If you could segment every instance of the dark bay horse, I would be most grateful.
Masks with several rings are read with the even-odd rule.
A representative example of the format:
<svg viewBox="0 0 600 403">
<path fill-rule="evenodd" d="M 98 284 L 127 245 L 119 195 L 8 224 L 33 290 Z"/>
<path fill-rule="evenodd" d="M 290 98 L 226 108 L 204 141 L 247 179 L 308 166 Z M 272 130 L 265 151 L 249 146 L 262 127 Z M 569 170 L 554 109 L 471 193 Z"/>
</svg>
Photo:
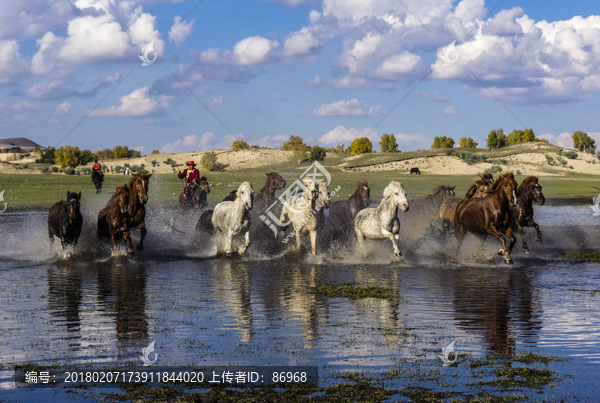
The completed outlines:
<svg viewBox="0 0 600 403">
<path fill-rule="evenodd" d="M 517 199 L 517 205 L 512 208 L 512 217 L 511 226 L 520 234 L 522 242 L 522 247 L 526 254 L 530 254 L 525 239 L 525 234 L 523 228 L 526 226 L 535 228 L 537 235 L 537 242 L 542 243 L 542 236 L 538 225 L 533 219 L 534 212 L 532 203 L 534 199 L 541 207 L 545 202 L 545 198 L 542 192 L 542 188 L 538 182 L 538 178 L 534 176 L 529 176 L 520 184 L 516 191 Z"/>
<path fill-rule="evenodd" d="M 354 232 L 353 228 L 354 222 L 354 218 L 358 212 L 370 205 L 370 189 L 366 181 L 358 181 L 356 190 L 347 200 L 337 201 L 331 204 L 329 211 L 329 218 L 326 225 L 331 236 L 335 239 L 343 238 L 343 240 L 348 240 L 352 239 Z"/>
<path fill-rule="evenodd" d="M 511 207 L 518 205 L 516 193 L 517 185 L 514 179 L 514 175 L 510 172 L 499 176 L 492 186 L 487 196 L 483 198 L 467 198 L 458 203 L 454 219 L 455 233 L 457 240 L 457 255 L 459 252 L 467 232 L 471 232 L 482 240 L 482 245 L 487 235 L 492 235 L 498 239 L 502 245 L 505 263 L 509 264 L 513 263 L 510 255 L 516 239 L 510 227 L 511 215 Z M 507 247 L 503 234 L 510 238 L 510 245 Z"/>
<path fill-rule="evenodd" d="M 128 209 L 130 198 L 130 192 L 128 186 L 124 184 L 119 184 L 116 189 L 116 194 L 109 201 L 106 207 L 101 210 L 98 215 L 97 233 L 98 237 L 110 237 L 113 249 L 113 253 L 117 253 L 117 245 L 116 240 L 118 235 L 127 241 L 128 248 L 128 254 L 133 255 L 133 247 L 130 235 L 130 218 Z"/>
<path fill-rule="evenodd" d="M 454 217 L 456 209 L 460 201 L 465 200 L 458 197 L 448 197 L 442 204 L 439 209 L 438 218 L 444 229 L 447 229 L 452 227 L 454 223 Z M 465 198 L 484 198 L 494 182 L 492 174 L 484 174 L 479 176 L 481 179 L 476 181 L 466 193 Z"/>
<path fill-rule="evenodd" d="M 54 235 L 61 239 L 63 250 L 66 250 L 68 246 L 76 247 L 80 235 L 83 223 L 83 219 L 80 210 L 80 205 L 81 193 L 67 192 L 66 202 L 62 200 L 56 203 L 50 208 L 48 216 L 48 231 L 51 244 L 54 242 Z"/>
<path fill-rule="evenodd" d="M 92 170 L 91 178 L 96 188 L 96 194 L 101 193 L 102 189 L 102 184 L 104 179 L 104 175 L 100 173 L 93 169 Z"/>
<path fill-rule="evenodd" d="M 189 199 L 185 197 L 185 190 L 180 194 L 179 199 L 180 206 L 184 209 L 196 208 L 203 209 L 208 205 L 207 198 L 207 194 L 210 193 L 210 187 L 206 177 L 202 176 L 198 181 L 193 181 L 189 186 L 191 187 Z"/>
<path fill-rule="evenodd" d="M 423 198 L 415 199 L 409 201 L 411 209 L 403 213 L 400 209 L 398 213 L 398 218 L 403 229 L 403 236 L 413 239 L 418 239 L 424 235 L 432 220 L 437 220 L 438 213 L 442 204 L 447 200 L 455 197 L 454 187 L 443 185 L 434 188 L 431 194 Z"/>
</svg>

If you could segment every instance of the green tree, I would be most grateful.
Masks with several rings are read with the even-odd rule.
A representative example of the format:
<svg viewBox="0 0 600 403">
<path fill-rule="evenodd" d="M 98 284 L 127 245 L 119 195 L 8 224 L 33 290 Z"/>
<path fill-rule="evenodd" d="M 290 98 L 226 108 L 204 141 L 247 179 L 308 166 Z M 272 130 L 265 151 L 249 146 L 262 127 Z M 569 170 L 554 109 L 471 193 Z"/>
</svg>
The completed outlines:
<svg viewBox="0 0 600 403">
<path fill-rule="evenodd" d="M 153 154 L 159 154 L 161 153 L 157 150 L 154 150 L 150 153 Z"/>
<path fill-rule="evenodd" d="M 236 140 L 232 142 L 231 149 L 236 150 L 246 149 L 250 148 L 250 147 L 247 142 L 246 142 L 242 140 Z"/>
<path fill-rule="evenodd" d="M 498 141 L 497 147 L 498 149 L 507 146 L 508 142 L 507 134 L 506 136 L 502 128 L 500 128 L 496 130 Z"/>
<path fill-rule="evenodd" d="M 291 135 L 288 141 L 287 141 L 282 145 L 281 149 L 285 151 L 294 151 L 294 157 L 298 159 L 299 163 L 303 159 L 305 158 L 306 153 L 308 150 L 308 146 L 304 142 L 302 137 L 296 136 Z"/>
<path fill-rule="evenodd" d="M 55 162 L 55 153 L 56 149 L 53 147 L 47 147 L 41 155 L 41 159 L 40 157 L 42 163 L 47 163 L 54 164 Z"/>
<path fill-rule="evenodd" d="M 462 137 L 459 142 L 459 146 L 465 148 L 477 148 L 478 143 L 474 141 L 471 137 Z"/>
<path fill-rule="evenodd" d="M 498 139 L 497 132 L 496 130 L 492 130 L 489 134 L 486 141 L 486 145 L 489 150 L 492 151 L 498 148 Z"/>
<path fill-rule="evenodd" d="M 101 160 L 109 160 L 114 158 L 112 149 L 106 148 L 107 149 L 100 150 L 95 153 L 96 154 L 98 159 Z"/>
<path fill-rule="evenodd" d="M 523 136 L 523 142 L 531 142 L 536 141 L 536 138 L 534 133 L 532 129 L 526 129 Z"/>
<path fill-rule="evenodd" d="M 381 148 L 381 152 L 399 152 L 399 151 L 395 136 L 394 134 L 385 134 L 381 137 L 381 142 L 380 140 L 379 144 Z"/>
<path fill-rule="evenodd" d="M 325 148 L 318 146 L 313 146 L 310 151 L 308 160 L 311 162 L 316 161 L 323 161 L 327 155 L 326 150 Z"/>
<path fill-rule="evenodd" d="M 97 157 L 98 156 L 90 151 L 91 150 L 86 149 L 81 151 L 81 155 L 82 159 L 81 163 L 84 165 L 86 165 L 90 163 L 96 159 Z"/>
<path fill-rule="evenodd" d="M 66 145 L 56 150 L 55 155 L 56 164 L 60 165 L 63 169 L 66 167 L 74 167 L 81 165 L 82 157 L 81 150 L 77 147 Z"/>
<path fill-rule="evenodd" d="M 523 142 L 524 131 L 522 130 L 518 130 L 516 129 L 508 135 L 507 140 L 507 145 L 510 145 L 519 144 Z"/>
<path fill-rule="evenodd" d="M 432 148 L 453 148 L 454 146 L 454 141 L 452 138 L 444 136 L 436 136 L 432 145 Z"/>
<path fill-rule="evenodd" d="M 353 154 L 357 154 L 370 153 L 372 152 L 372 142 L 366 137 L 362 137 L 354 140 L 351 144 L 351 150 Z"/>
<path fill-rule="evenodd" d="M 575 131 L 572 136 L 573 142 L 573 146 L 580 151 L 587 151 L 595 154 L 596 147 L 595 140 L 590 137 L 586 132 L 579 131 Z"/>
</svg>

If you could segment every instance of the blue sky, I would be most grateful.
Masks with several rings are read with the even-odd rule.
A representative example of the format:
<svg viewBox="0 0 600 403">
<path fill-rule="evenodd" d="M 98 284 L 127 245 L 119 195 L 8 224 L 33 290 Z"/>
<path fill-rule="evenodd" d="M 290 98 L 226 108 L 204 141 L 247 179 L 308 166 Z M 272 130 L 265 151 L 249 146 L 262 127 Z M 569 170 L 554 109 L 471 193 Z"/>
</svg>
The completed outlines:
<svg viewBox="0 0 600 403">
<path fill-rule="evenodd" d="M 227 148 L 235 139 L 278 148 L 290 135 L 302 136 L 309 145 L 349 145 L 354 138 L 368 136 L 376 143 L 384 132 L 396 134 L 401 151 L 429 148 L 434 136 L 473 137 L 482 147 L 490 130 L 502 127 L 506 132 L 527 128 L 559 145 L 571 146 L 570 134 L 581 129 L 600 141 L 598 118 L 600 82 L 600 7 L 597 2 L 446 0 L 219 0 L 166 1 L 156 0 L 31 0 L 26 2 L 0 1 L 0 137 L 27 137 L 45 146 L 70 144 L 95 151 L 118 144 L 149 151 L 180 152 Z M 148 54 L 156 62 L 142 67 L 141 50 L 153 40 L 155 51 Z M 444 53 L 445 47 L 454 41 L 454 51 Z"/>
</svg>

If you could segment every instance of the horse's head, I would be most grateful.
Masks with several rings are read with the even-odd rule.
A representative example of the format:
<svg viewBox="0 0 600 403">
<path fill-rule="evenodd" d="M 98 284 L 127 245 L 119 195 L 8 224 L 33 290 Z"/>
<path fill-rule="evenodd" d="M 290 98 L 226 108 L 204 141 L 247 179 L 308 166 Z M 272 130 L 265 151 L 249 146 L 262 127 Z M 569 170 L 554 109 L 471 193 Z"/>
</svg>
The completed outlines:
<svg viewBox="0 0 600 403">
<path fill-rule="evenodd" d="M 199 185 L 201 189 L 203 189 L 205 193 L 210 193 L 210 185 L 207 179 L 208 178 L 204 176 L 199 179 L 198 187 Z"/>
<path fill-rule="evenodd" d="M 149 178 L 153 174 L 149 174 L 133 173 L 130 183 L 134 182 L 131 190 L 137 194 L 138 199 L 141 204 L 146 204 L 149 198 L 148 193 Z"/>
<path fill-rule="evenodd" d="M 455 192 L 454 191 L 455 187 L 452 187 L 444 185 L 441 185 L 439 186 L 433 190 L 432 195 L 433 196 L 439 195 L 439 198 L 440 196 L 442 200 L 444 200 L 450 197 L 454 197 L 455 196 Z"/>
<path fill-rule="evenodd" d="M 523 181 L 517 190 L 517 194 L 520 195 L 525 192 L 528 198 L 536 201 L 539 205 L 543 205 L 545 202 L 545 198 L 542 192 L 542 186 L 538 182 L 538 178 L 534 176 L 530 176 L 523 180 Z"/>
<path fill-rule="evenodd" d="M 236 195 L 236 202 L 243 203 L 247 210 L 251 210 L 253 206 L 254 195 L 254 191 L 252 186 L 250 182 L 243 182 L 238 189 Z"/>
<path fill-rule="evenodd" d="M 489 190 L 493 184 L 494 182 L 493 175 L 488 173 L 485 174 L 481 175 L 480 176 L 481 180 L 481 184 L 485 187 L 486 190 Z"/>
<path fill-rule="evenodd" d="M 286 184 L 286 181 L 277 173 L 273 171 L 264 174 L 268 177 L 267 182 L 264 186 L 270 189 L 274 189 L 279 190 L 285 188 Z"/>
<path fill-rule="evenodd" d="M 66 203 L 68 214 L 69 220 L 76 219 L 80 211 L 80 206 L 81 192 L 78 194 L 74 192 L 73 193 L 68 191 L 67 194 L 67 199 Z"/>
<path fill-rule="evenodd" d="M 316 200 L 316 204 L 321 208 L 329 208 L 331 203 L 330 200 L 330 191 L 329 191 L 327 183 L 323 182 L 318 182 L 320 183 L 316 183 L 318 190 L 318 195 Z"/>
<path fill-rule="evenodd" d="M 303 179 L 303 183 L 307 191 L 306 193 L 308 197 L 308 200 L 316 200 L 319 196 L 319 189 L 317 183 L 312 178 L 308 177 L 304 177 Z"/>
<path fill-rule="evenodd" d="M 130 194 L 128 186 L 124 184 L 120 184 L 119 186 L 118 184 L 116 190 L 117 194 L 117 204 L 119 208 L 121 214 L 126 214 L 128 211 L 129 198 L 129 194 Z"/>
<path fill-rule="evenodd" d="M 516 194 L 517 184 L 515 180 L 512 172 L 508 172 L 508 173 L 500 175 L 497 181 L 501 181 L 501 190 L 504 195 L 509 201 L 511 207 L 517 206 L 517 198 Z"/>
<path fill-rule="evenodd" d="M 357 191 L 360 196 L 362 202 L 362 206 L 366 208 L 370 205 L 370 189 L 367 182 L 365 181 L 360 181 L 358 182 L 357 183 Z"/>
<path fill-rule="evenodd" d="M 405 212 L 409 210 L 409 204 L 406 191 L 404 189 L 401 183 L 393 181 L 384 189 L 384 199 L 391 198 L 395 206 L 399 208 Z"/>
</svg>

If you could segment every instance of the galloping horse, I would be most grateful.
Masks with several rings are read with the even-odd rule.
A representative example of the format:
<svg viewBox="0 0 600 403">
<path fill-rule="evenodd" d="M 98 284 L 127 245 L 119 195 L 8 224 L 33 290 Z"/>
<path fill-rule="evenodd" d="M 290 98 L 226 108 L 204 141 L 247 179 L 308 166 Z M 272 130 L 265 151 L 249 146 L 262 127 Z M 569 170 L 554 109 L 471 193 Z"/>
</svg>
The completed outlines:
<svg viewBox="0 0 600 403">
<path fill-rule="evenodd" d="M 510 172 L 501 175 L 494 183 L 486 197 L 477 199 L 471 198 L 464 199 L 457 207 L 454 219 L 455 233 L 457 240 L 457 254 L 459 253 L 467 232 L 471 232 L 484 241 L 488 234 L 497 238 L 503 246 L 501 252 L 504 256 L 505 263 L 509 264 L 513 263 L 510 255 L 516 239 L 510 227 L 511 215 L 511 207 L 518 205 L 516 193 L 517 185 L 514 179 L 514 175 Z M 510 239 L 510 244 L 507 248 L 502 232 Z"/>
<path fill-rule="evenodd" d="M 301 251 L 301 237 L 309 233 L 311 240 L 311 252 L 316 256 L 316 240 L 318 219 L 317 218 L 317 201 L 321 193 L 318 183 L 311 178 L 305 177 L 303 183 L 306 189 L 304 193 L 287 199 L 283 205 L 279 220 L 281 222 L 286 222 L 284 217 L 288 216 L 291 222 L 296 239 L 296 248 L 293 250 Z M 324 192 L 328 192 L 326 183 Z M 325 203 L 327 196 L 325 196 L 322 202 Z M 281 233 L 285 230 L 281 228 Z"/>
<path fill-rule="evenodd" d="M 454 222 L 454 218 L 457 206 L 463 199 L 456 197 L 448 197 L 442 204 L 439 209 L 438 218 L 444 228 L 451 227 Z M 476 199 L 485 197 L 487 195 L 490 188 L 494 182 L 492 174 L 484 174 L 479 176 L 481 179 L 476 181 L 466 193 L 465 198 L 472 198 Z"/>
<path fill-rule="evenodd" d="M 63 250 L 66 250 L 68 246 L 76 246 L 80 235 L 83 223 L 83 219 L 80 210 L 80 206 L 81 192 L 77 193 L 67 192 L 66 202 L 62 200 L 56 203 L 50 208 L 48 216 L 48 231 L 51 244 L 54 242 L 54 235 L 61 239 Z"/>
<path fill-rule="evenodd" d="M 403 235 L 413 239 L 417 239 L 424 235 L 432 220 L 437 220 L 438 213 L 442 204 L 447 200 L 455 197 L 454 187 L 441 185 L 432 190 L 431 194 L 423 198 L 410 200 L 410 210 L 406 212 L 398 211 L 398 218 L 403 229 Z"/>
<path fill-rule="evenodd" d="M 189 199 L 185 197 L 185 193 L 183 190 L 179 197 L 179 202 L 182 209 L 191 209 L 189 208 L 204 209 L 208 205 L 207 200 L 207 194 L 210 193 L 210 187 L 206 177 L 202 176 L 198 181 L 191 182 L 188 186 L 191 186 L 190 193 L 190 197 Z"/>
<path fill-rule="evenodd" d="M 367 208 L 360 211 L 354 219 L 354 229 L 356 239 L 361 247 L 363 246 L 365 237 L 371 239 L 380 239 L 387 238 L 392 242 L 394 250 L 395 257 L 401 257 L 402 255 L 397 244 L 399 237 L 400 223 L 398 219 L 398 210 L 400 209 L 405 212 L 409 210 L 409 203 L 407 198 L 407 194 L 400 182 L 393 181 L 384 189 L 384 198 L 377 208 Z"/>
<path fill-rule="evenodd" d="M 235 201 L 225 201 L 216 205 L 212 216 L 212 225 L 216 232 L 216 240 L 217 254 L 224 254 L 231 255 L 233 252 L 233 245 L 234 237 L 243 236 L 245 240 L 244 245 L 237 251 L 240 255 L 245 253 L 250 244 L 250 234 L 249 230 L 251 222 L 249 211 L 253 208 L 254 191 L 250 182 L 243 182 L 237 190 Z"/>
<path fill-rule="evenodd" d="M 102 184 L 105 176 L 94 169 L 92 169 L 92 172 L 91 177 L 94 184 L 96 188 L 96 194 L 101 193 L 102 189 Z"/>
<path fill-rule="evenodd" d="M 538 178 L 534 176 L 528 176 L 519 186 L 516 191 L 517 199 L 517 205 L 512 208 L 512 217 L 511 226 L 520 234 L 522 242 L 522 247 L 526 254 L 530 254 L 525 239 L 525 233 L 522 227 L 526 226 L 535 228 L 537 235 L 536 241 L 542 244 L 542 236 L 538 225 L 533 219 L 534 212 L 532 203 L 534 199 L 541 207 L 545 202 L 545 198 L 542 192 L 542 188 L 538 182 Z"/>
<path fill-rule="evenodd" d="M 330 228 L 332 236 L 336 238 L 342 237 L 349 238 L 352 231 L 354 219 L 357 213 L 363 209 L 368 207 L 370 203 L 370 189 L 366 181 L 359 181 L 357 184 L 357 188 L 355 191 L 347 200 L 333 202 L 329 209 L 329 219 L 327 224 Z"/>
<path fill-rule="evenodd" d="M 97 232 L 97 237 L 110 237 L 113 249 L 113 253 L 117 254 L 117 247 L 116 240 L 117 234 L 127 241 L 128 249 L 128 254 L 134 255 L 133 247 L 130 235 L 130 217 L 128 211 L 128 207 L 130 199 L 130 192 L 128 186 L 124 184 L 119 184 L 116 189 L 116 194 L 109 201 L 106 207 L 101 210 L 98 215 Z"/>
</svg>

